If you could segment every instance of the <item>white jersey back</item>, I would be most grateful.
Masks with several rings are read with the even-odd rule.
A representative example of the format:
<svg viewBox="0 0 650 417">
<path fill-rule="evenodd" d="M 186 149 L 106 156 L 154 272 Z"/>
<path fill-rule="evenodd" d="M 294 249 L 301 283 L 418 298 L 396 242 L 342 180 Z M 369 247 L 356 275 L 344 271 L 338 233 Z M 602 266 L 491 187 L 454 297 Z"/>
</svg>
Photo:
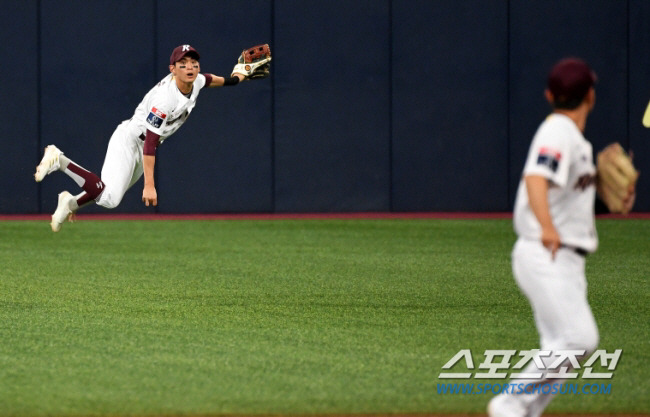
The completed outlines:
<svg viewBox="0 0 650 417">
<path fill-rule="evenodd" d="M 530 207 L 526 188 L 523 178 L 528 175 L 540 175 L 551 181 L 548 196 L 551 218 L 560 237 L 562 244 L 581 248 L 591 252 L 597 250 L 598 242 L 595 226 L 594 206 L 596 189 L 595 184 L 596 170 L 593 161 L 592 145 L 584 137 L 574 122 L 565 115 L 554 113 L 541 124 L 532 141 L 516 197 L 513 219 L 516 233 L 521 237 L 532 239 L 541 239 L 541 227 Z"/>
<path fill-rule="evenodd" d="M 134 114 L 129 123 L 131 131 L 137 136 L 144 134 L 149 130 L 160 135 L 160 143 L 177 131 L 187 119 L 195 105 L 199 93 L 206 83 L 205 75 L 198 74 L 188 98 L 182 94 L 178 88 L 171 72 L 148 92 L 136 109 Z"/>
</svg>

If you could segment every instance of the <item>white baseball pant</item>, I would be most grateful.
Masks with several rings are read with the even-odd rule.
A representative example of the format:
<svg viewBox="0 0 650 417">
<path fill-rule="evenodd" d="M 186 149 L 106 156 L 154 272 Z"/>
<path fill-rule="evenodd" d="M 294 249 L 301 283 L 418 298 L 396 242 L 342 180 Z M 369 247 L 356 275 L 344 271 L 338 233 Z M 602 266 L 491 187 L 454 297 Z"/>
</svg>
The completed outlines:
<svg viewBox="0 0 650 417">
<path fill-rule="evenodd" d="M 599 338 L 597 326 L 587 300 L 587 284 L 585 274 L 585 257 L 568 248 L 559 248 L 553 260 L 549 250 L 542 245 L 541 241 L 519 238 L 514 247 L 512 254 L 512 269 L 518 286 L 528 299 L 531 305 L 535 322 L 540 338 L 541 350 L 585 350 L 586 357 L 596 350 Z M 525 394 L 501 394 L 495 399 L 501 409 L 508 409 L 515 415 L 531 417 L 539 417 L 555 394 L 545 394 L 539 390 Z M 561 384 L 564 380 L 556 379 L 543 381 L 519 379 L 511 383 L 524 385 L 544 383 Z M 531 363 L 523 372 L 539 372 L 535 364 Z M 546 367 L 557 358 L 550 357 L 544 361 Z"/>
<path fill-rule="evenodd" d="M 127 190 L 137 182 L 143 174 L 143 147 L 144 143 L 129 127 L 129 121 L 125 121 L 117 127 L 110 139 L 101 173 L 101 179 L 105 184 L 105 188 L 97 201 L 97 204 L 109 209 L 117 207 L 120 203 Z"/>
</svg>

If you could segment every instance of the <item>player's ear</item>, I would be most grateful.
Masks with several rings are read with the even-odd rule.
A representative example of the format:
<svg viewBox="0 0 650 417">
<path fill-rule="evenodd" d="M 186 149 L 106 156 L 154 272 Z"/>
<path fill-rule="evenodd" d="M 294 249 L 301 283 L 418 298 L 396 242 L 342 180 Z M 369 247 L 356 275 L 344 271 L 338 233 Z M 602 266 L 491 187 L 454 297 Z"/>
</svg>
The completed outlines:
<svg viewBox="0 0 650 417">
<path fill-rule="evenodd" d="M 591 87 L 588 92 L 586 96 L 587 101 L 588 100 L 589 107 L 590 111 L 595 105 L 596 99 L 596 95 L 594 87 Z"/>
<path fill-rule="evenodd" d="M 544 94 L 545 97 L 549 104 L 553 105 L 554 101 L 554 99 L 553 95 L 549 89 L 545 89 Z"/>
<path fill-rule="evenodd" d="M 175 65 L 169 65 L 169 69 L 171 73 L 173 73 L 175 68 Z"/>
</svg>

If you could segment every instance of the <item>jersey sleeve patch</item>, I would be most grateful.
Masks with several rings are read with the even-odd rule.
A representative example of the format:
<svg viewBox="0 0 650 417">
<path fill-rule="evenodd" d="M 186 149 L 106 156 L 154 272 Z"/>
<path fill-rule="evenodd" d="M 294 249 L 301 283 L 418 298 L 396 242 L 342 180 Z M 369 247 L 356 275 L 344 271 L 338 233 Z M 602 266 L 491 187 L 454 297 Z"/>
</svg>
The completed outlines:
<svg viewBox="0 0 650 417">
<path fill-rule="evenodd" d="M 164 120 L 167 116 L 164 112 L 160 110 L 155 107 L 153 107 L 146 120 L 150 125 L 156 128 L 160 128 L 161 127 Z"/>
<path fill-rule="evenodd" d="M 561 152 L 555 150 L 547 147 L 541 147 L 538 154 L 537 161 L 537 165 L 545 166 L 551 170 L 554 174 L 557 171 L 559 163 L 562 157 Z"/>
</svg>

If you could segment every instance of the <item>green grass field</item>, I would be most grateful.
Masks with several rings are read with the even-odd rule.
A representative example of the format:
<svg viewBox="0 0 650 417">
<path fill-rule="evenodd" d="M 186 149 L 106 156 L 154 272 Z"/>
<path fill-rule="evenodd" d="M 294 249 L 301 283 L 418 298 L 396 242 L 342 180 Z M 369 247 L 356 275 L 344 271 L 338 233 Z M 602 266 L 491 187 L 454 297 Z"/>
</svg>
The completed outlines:
<svg viewBox="0 0 650 417">
<path fill-rule="evenodd" d="M 437 394 L 441 368 L 458 350 L 471 348 L 478 363 L 485 349 L 532 349 L 539 345 L 529 306 L 516 287 L 510 272 L 510 251 L 515 239 L 510 220 L 321 220 L 83 221 L 66 225 L 60 233 L 52 234 L 46 221 L 0 221 L 0 416 L 99 416 L 411 413 L 483 413 L 490 396 Z M 594 381 L 611 383 L 610 395 L 559 395 L 548 412 L 619 413 L 649 413 L 650 341 L 648 273 L 650 269 L 650 220 L 602 220 L 597 220 L 601 239 L 600 251 L 588 259 L 589 298 L 601 332 L 601 349 L 624 351 L 613 379 Z"/>
</svg>

